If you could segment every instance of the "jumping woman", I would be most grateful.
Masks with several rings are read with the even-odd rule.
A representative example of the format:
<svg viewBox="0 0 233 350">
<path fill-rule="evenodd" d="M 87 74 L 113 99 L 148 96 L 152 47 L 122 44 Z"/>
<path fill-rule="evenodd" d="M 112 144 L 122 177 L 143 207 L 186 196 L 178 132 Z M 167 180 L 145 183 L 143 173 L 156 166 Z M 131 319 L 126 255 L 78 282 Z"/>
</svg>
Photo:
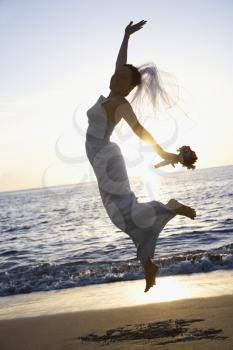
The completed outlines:
<svg viewBox="0 0 233 350">
<path fill-rule="evenodd" d="M 145 20 L 133 25 L 131 21 L 125 29 L 125 33 L 116 62 L 115 71 L 110 80 L 110 92 L 108 97 L 100 96 L 97 101 L 87 112 L 89 126 L 86 135 L 86 153 L 95 173 L 102 202 L 111 221 L 121 230 L 130 236 L 137 249 L 137 257 L 140 261 L 144 269 L 146 282 L 145 293 L 155 284 L 155 279 L 158 268 L 152 261 L 154 254 L 156 243 L 160 233 L 168 222 L 176 215 L 182 215 L 194 220 L 196 213 L 194 209 L 180 203 L 174 199 L 170 199 L 166 205 L 154 200 L 144 203 L 139 203 L 134 193 L 131 189 L 124 159 L 118 145 L 110 141 L 110 137 L 117 125 L 122 119 L 126 121 L 136 136 L 151 146 L 154 151 L 164 160 L 173 165 L 181 160 L 178 154 L 166 152 L 140 123 L 137 118 L 131 105 L 125 97 L 136 87 L 136 97 L 140 97 L 143 90 L 151 97 L 154 105 L 158 96 L 165 93 L 159 81 L 157 70 L 154 65 L 145 65 L 137 67 L 127 63 L 127 48 L 130 35 L 141 29 L 146 22 Z"/>
</svg>

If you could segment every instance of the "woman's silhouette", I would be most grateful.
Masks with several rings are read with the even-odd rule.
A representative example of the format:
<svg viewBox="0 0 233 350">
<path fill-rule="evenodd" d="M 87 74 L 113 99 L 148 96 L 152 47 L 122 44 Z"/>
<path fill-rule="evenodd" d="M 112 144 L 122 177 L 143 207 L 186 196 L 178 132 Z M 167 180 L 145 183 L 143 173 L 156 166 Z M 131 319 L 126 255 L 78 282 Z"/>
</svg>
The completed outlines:
<svg viewBox="0 0 233 350">
<path fill-rule="evenodd" d="M 110 92 L 108 97 L 100 96 L 97 101 L 87 112 L 89 125 L 87 130 L 86 139 L 86 153 L 95 173 L 98 183 L 99 190 L 103 204 L 112 222 L 119 228 L 130 236 L 137 249 L 137 257 L 140 261 L 144 269 L 146 282 L 145 293 L 155 284 L 156 273 L 158 268 L 152 261 L 156 244 L 159 234 L 167 223 L 170 220 L 176 215 L 182 215 L 193 219 L 196 215 L 195 210 L 172 199 L 166 204 L 154 200 L 146 203 L 139 203 L 136 196 L 131 190 L 124 160 L 119 147 L 116 143 L 110 141 L 110 137 L 114 129 L 122 118 L 128 123 L 134 133 L 145 142 L 151 145 L 154 150 L 158 154 L 165 160 L 169 160 L 173 165 L 179 161 L 178 155 L 167 152 L 159 146 L 152 136 L 139 122 L 130 104 L 125 98 L 135 87 L 140 89 L 143 83 L 142 72 L 131 64 L 127 64 L 127 48 L 130 35 L 142 28 L 146 21 L 142 21 L 133 25 L 131 21 L 125 29 L 125 34 L 117 59 L 115 71 L 110 82 Z M 153 97 L 163 91 L 155 75 L 154 84 L 149 85 L 150 89 L 155 89 L 151 92 Z"/>
</svg>

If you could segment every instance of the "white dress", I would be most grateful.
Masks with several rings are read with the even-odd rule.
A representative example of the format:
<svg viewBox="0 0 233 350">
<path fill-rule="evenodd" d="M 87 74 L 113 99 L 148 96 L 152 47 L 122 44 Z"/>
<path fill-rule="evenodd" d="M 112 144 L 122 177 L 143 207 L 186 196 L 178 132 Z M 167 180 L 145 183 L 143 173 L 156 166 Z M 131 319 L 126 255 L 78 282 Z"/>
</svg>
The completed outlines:
<svg viewBox="0 0 233 350">
<path fill-rule="evenodd" d="M 124 159 L 119 146 L 115 143 L 110 141 L 110 137 L 116 125 L 107 117 L 105 112 L 101 105 L 106 99 L 102 94 L 97 101 L 87 112 L 89 126 L 86 135 L 86 150 L 87 156 L 92 166 L 98 182 L 99 190 L 103 204 L 110 219 L 117 227 L 130 236 L 137 249 L 137 257 L 143 265 L 149 258 L 153 258 L 156 244 L 159 234 L 167 223 L 176 215 L 175 212 L 167 207 L 162 203 L 154 200 L 146 203 L 139 203 L 136 196 L 131 190 Z"/>
</svg>

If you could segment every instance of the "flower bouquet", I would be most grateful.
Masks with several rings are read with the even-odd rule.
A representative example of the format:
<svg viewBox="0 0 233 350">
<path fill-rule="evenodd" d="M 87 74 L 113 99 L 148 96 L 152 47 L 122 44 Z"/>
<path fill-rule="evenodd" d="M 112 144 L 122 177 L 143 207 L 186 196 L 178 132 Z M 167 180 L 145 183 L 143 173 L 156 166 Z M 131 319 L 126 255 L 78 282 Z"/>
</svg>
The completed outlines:
<svg viewBox="0 0 233 350">
<path fill-rule="evenodd" d="M 188 169 L 192 169 L 193 170 L 195 169 L 195 165 L 194 164 L 197 160 L 198 159 L 195 152 L 188 146 L 181 146 L 177 151 L 179 152 L 178 157 L 178 162 Z M 156 168 L 158 168 L 166 165 L 173 164 L 173 162 L 169 160 L 165 160 L 153 166 Z"/>
</svg>

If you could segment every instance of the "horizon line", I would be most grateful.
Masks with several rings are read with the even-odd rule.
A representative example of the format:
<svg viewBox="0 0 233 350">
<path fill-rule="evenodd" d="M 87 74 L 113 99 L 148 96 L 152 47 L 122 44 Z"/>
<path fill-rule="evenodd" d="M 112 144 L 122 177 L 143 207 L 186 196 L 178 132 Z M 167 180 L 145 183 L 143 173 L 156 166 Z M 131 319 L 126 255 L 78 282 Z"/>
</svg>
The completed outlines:
<svg viewBox="0 0 233 350">
<path fill-rule="evenodd" d="M 39 187 L 25 188 L 14 190 L 10 190 L 0 191 L 0 195 L 2 194 L 14 192 L 28 191 L 39 190 L 47 188 L 62 187 L 75 185 L 79 184 L 83 184 L 97 182 L 95 181 L 81 181 L 83 182 L 72 183 L 56 185 L 53 185 L 45 187 Z M 205 167 L 195 169 L 196 171 L 201 170 L 214 168 L 225 167 L 233 166 L 233 164 L 229 164 L 227 165 L 221 165 L 217 166 Z M 129 176 L 129 178 L 134 178 L 143 177 L 143 175 L 137 175 L 133 176 Z M 180 171 L 176 172 L 177 174 L 178 172 L 180 173 L 188 171 L 186 170 L 181 169 Z M 170 172 L 169 174 L 171 174 Z"/>
</svg>

